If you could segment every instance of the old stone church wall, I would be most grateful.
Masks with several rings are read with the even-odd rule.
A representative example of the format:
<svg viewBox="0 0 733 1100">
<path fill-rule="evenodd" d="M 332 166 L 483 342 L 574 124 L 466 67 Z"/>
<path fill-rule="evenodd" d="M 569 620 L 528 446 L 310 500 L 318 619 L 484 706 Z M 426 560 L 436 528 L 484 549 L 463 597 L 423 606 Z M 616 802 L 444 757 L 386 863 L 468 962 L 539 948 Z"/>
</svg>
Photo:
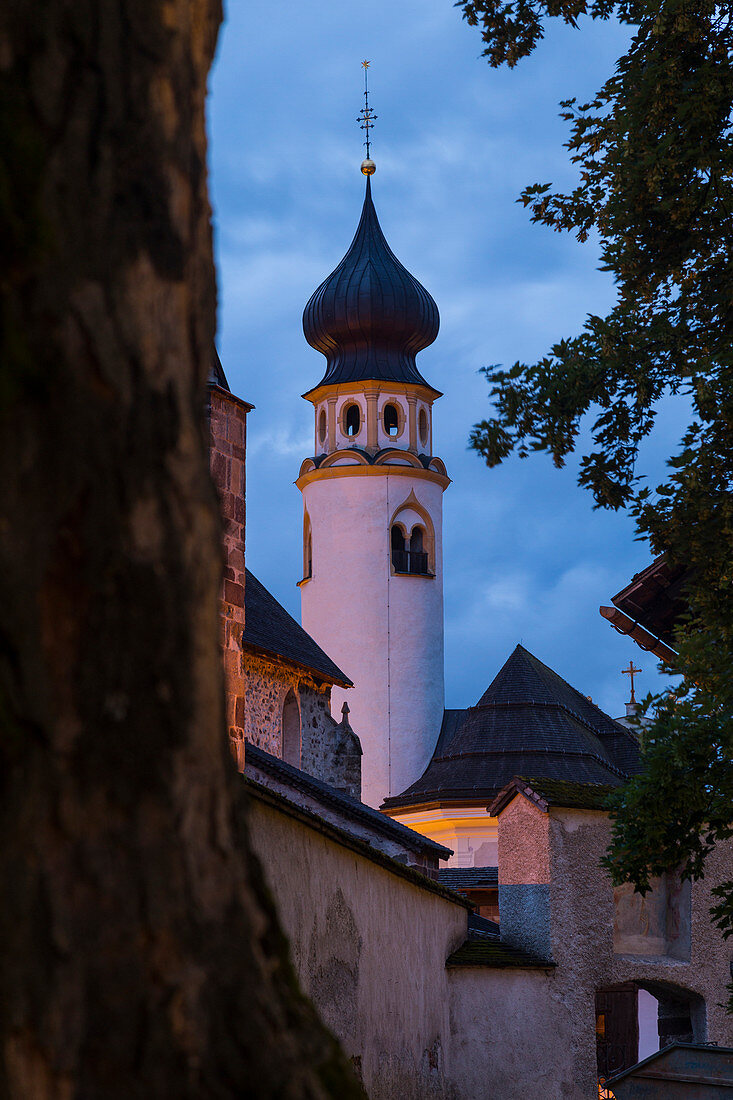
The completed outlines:
<svg viewBox="0 0 733 1100">
<path fill-rule="evenodd" d="M 330 714 L 330 684 L 319 683 L 304 670 L 276 658 L 245 650 L 242 657 L 247 703 L 245 714 L 245 738 L 275 756 L 283 757 L 283 709 L 291 690 L 297 702 L 300 720 L 301 746 L 299 766 L 309 774 L 358 799 L 360 795 L 361 749 L 357 738 L 346 722 L 337 723 Z"/>
</svg>

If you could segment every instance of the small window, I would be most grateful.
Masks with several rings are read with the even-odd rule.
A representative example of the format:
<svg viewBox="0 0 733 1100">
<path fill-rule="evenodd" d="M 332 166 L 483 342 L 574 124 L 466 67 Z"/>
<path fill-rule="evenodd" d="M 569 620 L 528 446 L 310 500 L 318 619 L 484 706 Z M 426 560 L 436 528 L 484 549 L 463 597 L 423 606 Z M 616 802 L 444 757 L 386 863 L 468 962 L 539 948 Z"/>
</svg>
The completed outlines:
<svg viewBox="0 0 733 1100">
<path fill-rule="evenodd" d="M 309 517 L 307 512 L 304 517 L 303 538 L 303 580 L 311 579 L 313 575 L 312 536 L 312 531 Z"/>
<path fill-rule="evenodd" d="M 409 555 L 406 550 L 404 533 L 399 525 L 394 525 L 391 529 L 391 545 L 392 565 L 395 572 L 409 572 Z"/>
<path fill-rule="evenodd" d="M 325 444 L 327 429 L 327 423 L 326 412 L 323 408 L 320 413 L 319 420 L 318 436 L 321 445 Z"/>
<path fill-rule="evenodd" d="M 359 408 L 356 404 L 352 404 L 346 409 L 345 422 L 346 436 L 353 437 L 358 434 L 360 426 L 360 413 Z"/>
<path fill-rule="evenodd" d="M 388 404 L 384 407 L 383 414 L 383 423 L 386 434 L 393 437 L 398 435 L 399 429 L 399 419 L 396 407 L 392 404 Z"/>
<path fill-rule="evenodd" d="M 428 437 L 429 431 L 428 418 L 424 408 L 420 410 L 419 419 L 419 432 L 421 444 L 426 447 L 428 443 Z"/>
<path fill-rule="evenodd" d="M 424 549 L 424 533 L 422 527 L 416 526 L 413 530 L 410 537 L 409 568 L 409 573 L 428 574 L 428 556 Z"/>
</svg>

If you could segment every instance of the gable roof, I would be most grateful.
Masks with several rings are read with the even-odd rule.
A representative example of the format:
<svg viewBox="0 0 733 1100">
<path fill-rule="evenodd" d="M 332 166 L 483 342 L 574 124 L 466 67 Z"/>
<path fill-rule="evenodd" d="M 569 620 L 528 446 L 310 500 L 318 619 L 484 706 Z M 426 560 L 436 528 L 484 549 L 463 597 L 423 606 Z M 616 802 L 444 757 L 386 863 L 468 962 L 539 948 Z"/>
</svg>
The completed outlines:
<svg viewBox="0 0 733 1100">
<path fill-rule="evenodd" d="M 250 571 L 245 569 L 245 626 L 243 640 L 244 646 L 285 660 L 306 669 L 322 680 L 348 688 L 353 686 L 352 682 Z"/>
<path fill-rule="evenodd" d="M 609 796 L 618 788 L 613 785 L 591 784 L 544 778 L 528 778 L 517 776 L 503 789 L 488 808 L 490 815 L 496 816 L 520 793 L 545 810 L 550 807 L 604 811 L 608 810 Z"/>
<path fill-rule="evenodd" d="M 423 775 L 403 793 L 385 800 L 385 810 L 436 802 L 491 801 L 516 775 L 529 775 L 584 784 L 617 786 L 641 768 L 637 739 L 521 645 L 517 646 L 476 705 L 462 712 L 447 711 L 433 757 Z"/>
</svg>

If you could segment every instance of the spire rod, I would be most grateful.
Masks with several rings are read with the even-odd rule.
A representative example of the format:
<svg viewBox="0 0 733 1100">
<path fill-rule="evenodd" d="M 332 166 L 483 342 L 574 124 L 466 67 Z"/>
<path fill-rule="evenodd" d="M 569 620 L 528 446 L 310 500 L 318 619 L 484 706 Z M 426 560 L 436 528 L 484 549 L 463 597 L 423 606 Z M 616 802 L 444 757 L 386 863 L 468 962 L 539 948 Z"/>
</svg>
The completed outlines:
<svg viewBox="0 0 733 1100">
<path fill-rule="evenodd" d="M 370 63 L 367 59 L 361 63 L 364 70 L 364 106 L 361 110 L 357 119 L 360 124 L 360 128 L 366 132 L 366 139 L 364 143 L 366 150 L 366 157 L 361 166 L 362 173 L 369 176 L 375 172 L 376 167 L 370 156 L 370 130 L 377 118 L 369 104 L 368 93 L 368 70 Z"/>
</svg>

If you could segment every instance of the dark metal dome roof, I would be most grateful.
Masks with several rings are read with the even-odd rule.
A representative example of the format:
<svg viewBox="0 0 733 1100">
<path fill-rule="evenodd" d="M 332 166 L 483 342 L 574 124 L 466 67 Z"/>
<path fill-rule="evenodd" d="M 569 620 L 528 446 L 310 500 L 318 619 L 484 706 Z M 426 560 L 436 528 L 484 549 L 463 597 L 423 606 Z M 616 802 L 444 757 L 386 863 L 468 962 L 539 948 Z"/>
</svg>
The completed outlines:
<svg viewBox="0 0 733 1100">
<path fill-rule="evenodd" d="M 387 243 L 378 221 L 371 196 L 370 177 L 367 177 L 365 198 L 360 221 L 353 241 L 342 261 L 312 295 L 304 310 L 303 327 L 307 342 L 327 357 L 327 369 L 319 385 L 371 380 L 395 381 L 429 386 L 416 368 L 415 355 L 435 340 L 439 327 L 438 309 L 432 297 L 395 257 Z"/>
</svg>

